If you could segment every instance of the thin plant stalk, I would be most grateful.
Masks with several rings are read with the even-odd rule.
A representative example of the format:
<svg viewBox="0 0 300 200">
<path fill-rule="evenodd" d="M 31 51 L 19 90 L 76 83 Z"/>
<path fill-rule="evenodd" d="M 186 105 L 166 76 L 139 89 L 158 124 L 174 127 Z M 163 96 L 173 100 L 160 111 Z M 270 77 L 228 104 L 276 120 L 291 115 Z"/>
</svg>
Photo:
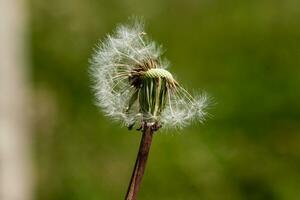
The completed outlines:
<svg viewBox="0 0 300 200">
<path fill-rule="evenodd" d="M 132 174 L 125 199 L 126 200 L 136 200 L 139 189 L 146 166 L 147 161 L 152 141 L 152 139 L 154 131 L 153 127 L 148 125 L 144 125 L 143 134 L 141 140 L 138 154 L 136 160 L 134 168 Z"/>
</svg>

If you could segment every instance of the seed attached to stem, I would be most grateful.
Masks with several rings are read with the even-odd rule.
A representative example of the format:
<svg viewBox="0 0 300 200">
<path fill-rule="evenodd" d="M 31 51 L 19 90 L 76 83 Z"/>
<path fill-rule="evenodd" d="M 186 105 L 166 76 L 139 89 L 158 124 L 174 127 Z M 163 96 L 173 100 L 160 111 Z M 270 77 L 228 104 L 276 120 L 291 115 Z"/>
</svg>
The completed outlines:
<svg viewBox="0 0 300 200">
<path fill-rule="evenodd" d="M 135 200 L 144 171 L 152 139 L 153 133 L 162 127 L 173 128 L 181 128 L 196 120 L 202 122 L 206 113 L 204 110 L 207 104 L 207 99 L 206 95 L 194 97 L 190 94 L 176 81 L 171 73 L 167 70 L 168 66 L 168 62 L 161 59 L 161 48 L 158 47 L 155 42 L 150 41 L 145 35 L 143 24 L 137 21 L 130 25 L 120 25 L 113 35 L 108 35 L 106 39 L 101 43 L 95 51 L 92 61 L 91 72 L 94 82 L 94 89 L 98 104 L 106 114 L 106 115 L 124 123 L 131 130 L 137 123 L 137 128 L 143 132 L 142 138 L 139 151 L 126 197 L 126 200 Z"/>
</svg>

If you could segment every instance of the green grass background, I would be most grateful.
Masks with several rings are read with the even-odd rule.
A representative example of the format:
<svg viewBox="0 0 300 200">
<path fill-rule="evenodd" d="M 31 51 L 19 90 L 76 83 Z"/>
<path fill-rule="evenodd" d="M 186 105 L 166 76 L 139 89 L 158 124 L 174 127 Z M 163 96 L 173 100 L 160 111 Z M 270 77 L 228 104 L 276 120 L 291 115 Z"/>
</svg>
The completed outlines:
<svg viewBox="0 0 300 200">
<path fill-rule="evenodd" d="M 35 130 L 34 141 L 36 184 L 36 200 L 106 200 L 123 199 L 125 194 L 135 159 L 141 135 L 136 131 L 128 131 L 104 116 L 93 103 L 94 98 L 90 88 L 91 84 L 88 74 L 88 61 L 97 42 L 107 34 L 112 32 L 118 23 L 126 22 L 129 16 L 143 16 L 146 22 L 147 33 L 167 50 L 164 55 L 172 62 L 170 70 L 186 88 L 192 91 L 207 91 L 215 100 L 209 111 L 211 116 L 204 125 L 196 124 L 183 130 L 160 132 L 155 135 L 146 171 L 139 195 L 142 200 L 299 200 L 300 189 L 300 0 L 253 0 L 249 1 L 195 0 L 154 0 L 150 1 L 128 0 L 55 0 L 49 1 L 31 0 L 29 5 L 31 14 L 30 35 L 35 113 L 34 126 Z"/>
</svg>

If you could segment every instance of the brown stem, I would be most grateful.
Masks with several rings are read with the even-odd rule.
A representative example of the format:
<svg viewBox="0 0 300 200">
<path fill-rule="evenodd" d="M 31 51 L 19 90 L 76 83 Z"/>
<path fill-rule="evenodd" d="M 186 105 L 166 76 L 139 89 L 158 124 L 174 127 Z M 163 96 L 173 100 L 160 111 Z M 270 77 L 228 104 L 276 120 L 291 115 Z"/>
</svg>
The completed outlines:
<svg viewBox="0 0 300 200">
<path fill-rule="evenodd" d="M 141 182 L 145 169 L 148 156 L 152 140 L 153 133 L 154 131 L 152 126 L 149 126 L 145 125 L 143 130 L 143 134 L 141 140 L 138 154 L 136 160 L 135 164 L 131 178 L 127 192 L 125 199 L 126 200 L 135 200 L 137 199 L 137 195 Z"/>
</svg>

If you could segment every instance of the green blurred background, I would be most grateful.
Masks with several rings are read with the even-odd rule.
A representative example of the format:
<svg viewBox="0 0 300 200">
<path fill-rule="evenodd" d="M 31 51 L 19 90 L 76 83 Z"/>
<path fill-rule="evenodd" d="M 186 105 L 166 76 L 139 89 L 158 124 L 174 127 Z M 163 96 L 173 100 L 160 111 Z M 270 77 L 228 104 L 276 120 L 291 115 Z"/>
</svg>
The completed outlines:
<svg viewBox="0 0 300 200">
<path fill-rule="evenodd" d="M 250 1 L 192 0 L 155 0 L 149 1 L 127 0 L 54 0 L 50 1 L 30 0 L 30 28 L 35 118 L 34 152 L 36 180 L 36 200 L 76 200 L 123 199 L 125 194 L 135 159 L 141 135 L 136 131 L 130 131 L 105 117 L 93 103 L 94 97 L 91 91 L 91 81 L 88 74 L 89 60 L 97 42 L 113 30 L 118 23 L 126 22 L 129 16 L 143 16 L 146 22 L 147 33 L 167 50 L 164 55 L 171 61 L 170 71 L 191 91 L 205 90 L 215 100 L 209 111 L 211 115 L 204 124 L 195 124 L 183 130 L 171 131 L 161 131 L 155 135 L 146 171 L 139 195 L 141 200 L 199 200 L 298 200 L 300 192 L 300 49 L 300 0 L 254 0 Z"/>
</svg>

